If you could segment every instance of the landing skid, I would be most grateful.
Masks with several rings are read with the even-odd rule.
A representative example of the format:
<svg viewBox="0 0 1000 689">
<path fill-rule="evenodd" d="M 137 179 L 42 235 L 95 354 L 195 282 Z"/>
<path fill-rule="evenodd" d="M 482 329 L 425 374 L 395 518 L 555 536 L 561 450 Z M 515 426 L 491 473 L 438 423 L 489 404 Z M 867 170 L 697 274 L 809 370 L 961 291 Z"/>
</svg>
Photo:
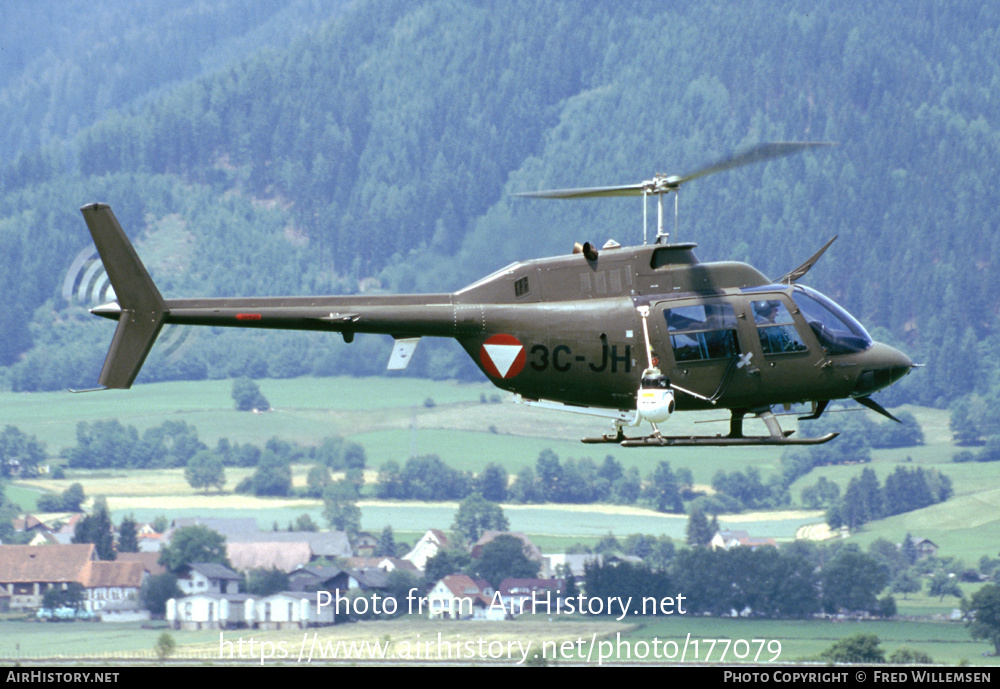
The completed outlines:
<svg viewBox="0 0 1000 689">
<path fill-rule="evenodd" d="M 825 443 L 837 437 L 840 433 L 831 433 L 815 438 L 806 437 L 792 438 L 793 431 L 783 431 L 769 407 L 754 410 L 742 409 L 733 409 L 730 421 L 730 431 L 728 435 L 700 436 L 663 436 L 655 424 L 652 424 L 654 433 L 638 437 L 625 437 L 623 430 L 623 422 L 619 420 L 614 421 L 615 434 L 597 437 L 583 438 L 582 442 L 591 444 L 604 443 L 612 443 L 627 447 L 657 447 L 672 446 L 679 447 L 702 446 L 766 446 L 789 445 L 816 445 Z M 769 432 L 768 436 L 744 436 L 743 431 L 743 420 L 745 415 L 751 412 L 763 421 Z"/>
<path fill-rule="evenodd" d="M 614 435 L 605 435 L 598 437 L 583 438 L 581 442 L 590 444 L 607 443 L 619 444 L 624 447 L 662 447 L 666 446 L 679 447 L 704 446 L 764 446 L 787 445 L 816 445 L 826 443 L 838 436 L 837 432 L 814 438 L 791 438 L 791 431 L 782 437 L 766 436 L 732 437 L 720 435 L 712 436 L 658 436 L 654 434 L 638 437 L 629 437 Z"/>
</svg>

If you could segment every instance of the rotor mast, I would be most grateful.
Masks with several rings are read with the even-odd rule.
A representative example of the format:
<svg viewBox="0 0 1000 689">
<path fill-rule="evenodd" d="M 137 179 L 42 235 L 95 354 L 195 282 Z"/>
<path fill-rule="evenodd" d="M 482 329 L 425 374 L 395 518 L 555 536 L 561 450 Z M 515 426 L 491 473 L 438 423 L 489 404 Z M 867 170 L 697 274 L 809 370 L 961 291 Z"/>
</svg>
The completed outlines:
<svg viewBox="0 0 1000 689">
<path fill-rule="evenodd" d="M 657 198 L 657 232 L 654 242 L 658 244 L 669 244 L 670 234 L 664 229 L 664 216 L 663 197 L 670 192 L 675 192 L 675 241 L 679 230 L 679 186 L 682 179 L 676 176 L 667 176 L 659 172 L 651 180 L 647 180 L 642 183 L 643 208 L 643 245 L 648 244 L 647 235 L 648 222 L 647 217 L 647 197 L 654 194 Z"/>
</svg>

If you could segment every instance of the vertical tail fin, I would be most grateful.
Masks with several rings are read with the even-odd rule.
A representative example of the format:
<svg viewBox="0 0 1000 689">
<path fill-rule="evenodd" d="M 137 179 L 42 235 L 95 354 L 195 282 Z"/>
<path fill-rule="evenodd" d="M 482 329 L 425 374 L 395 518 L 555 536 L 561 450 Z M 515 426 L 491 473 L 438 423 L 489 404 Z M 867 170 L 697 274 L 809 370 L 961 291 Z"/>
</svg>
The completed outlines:
<svg viewBox="0 0 1000 689">
<path fill-rule="evenodd" d="M 108 205 L 95 203 L 80 208 L 115 292 L 119 309 L 99 307 L 91 311 L 99 315 L 118 319 L 118 325 L 98 381 L 103 387 L 126 389 L 131 386 L 162 327 L 167 312 L 165 302 Z"/>
</svg>

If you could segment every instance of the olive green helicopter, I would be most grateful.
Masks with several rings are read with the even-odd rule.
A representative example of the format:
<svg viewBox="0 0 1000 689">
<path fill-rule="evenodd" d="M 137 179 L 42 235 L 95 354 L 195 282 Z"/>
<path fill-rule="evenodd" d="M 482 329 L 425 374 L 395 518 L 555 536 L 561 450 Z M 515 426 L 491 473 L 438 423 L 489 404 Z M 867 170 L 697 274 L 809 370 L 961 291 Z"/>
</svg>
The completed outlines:
<svg viewBox="0 0 1000 689">
<path fill-rule="evenodd" d="M 528 405 L 593 415 L 611 421 L 612 432 L 582 441 L 638 446 L 702 446 L 819 444 L 837 436 L 799 437 L 781 429 L 774 408 L 799 404 L 812 405 L 804 419 L 818 419 L 832 400 L 851 399 L 895 421 L 870 395 L 904 377 L 914 365 L 904 353 L 874 340 L 854 317 L 822 293 L 796 283 L 820 258 L 836 236 L 800 266 L 773 280 L 743 262 L 702 262 L 694 255 L 695 244 L 672 242 L 664 227 L 663 197 L 674 192 L 677 225 L 677 191 L 685 183 L 710 174 L 820 146 L 826 142 L 774 142 L 761 144 L 682 176 L 659 175 L 637 184 L 520 193 L 520 197 L 567 199 L 624 196 L 643 196 L 644 238 L 642 246 L 577 244 L 568 255 L 516 262 L 455 292 L 434 294 L 164 299 L 108 205 L 95 203 L 81 209 L 115 293 L 115 300 L 90 311 L 118 322 L 96 389 L 130 388 L 157 337 L 166 324 L 339 332 L 349 344 L 357 333 L 385 334 L 395 338 L 388 369 L 405 369 L 421 337 L 454 337 L 495 386 L 515 394 L 515 401 Z M 664 435 L 659 428 L 675 411 L 729 409 L 729 433 L 714 435 Z M 646 242 L 646 198 L 657 199 L 657 232 L 653 242 Z M 744 435 L 743 422 L 748 413 L 764 421 L 765 435 Z M 625 429 L 649 424 L 653 432 L 626 436 Z"/>
</svg>

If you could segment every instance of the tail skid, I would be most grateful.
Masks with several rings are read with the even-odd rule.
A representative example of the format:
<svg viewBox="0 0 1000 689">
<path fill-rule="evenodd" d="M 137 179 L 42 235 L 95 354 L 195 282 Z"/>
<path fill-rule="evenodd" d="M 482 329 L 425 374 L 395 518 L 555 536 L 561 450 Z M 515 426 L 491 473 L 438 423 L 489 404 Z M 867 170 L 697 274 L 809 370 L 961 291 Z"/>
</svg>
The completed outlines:
<svg viewBox="0 0 1000 689">
<path fill-rule="evenodd" d="M 113 318 L 117 317 L 118 324 L 98 382 L 105 388 L 129 389 L 132 385 L 163 325 L 167 312 L 165 302 L 108 205 L 96 203 L 84 206 L 81 210 L 117 297 L 118 305 L 107 305 L 91 310 L 95 314 Z"/>
</svg>

